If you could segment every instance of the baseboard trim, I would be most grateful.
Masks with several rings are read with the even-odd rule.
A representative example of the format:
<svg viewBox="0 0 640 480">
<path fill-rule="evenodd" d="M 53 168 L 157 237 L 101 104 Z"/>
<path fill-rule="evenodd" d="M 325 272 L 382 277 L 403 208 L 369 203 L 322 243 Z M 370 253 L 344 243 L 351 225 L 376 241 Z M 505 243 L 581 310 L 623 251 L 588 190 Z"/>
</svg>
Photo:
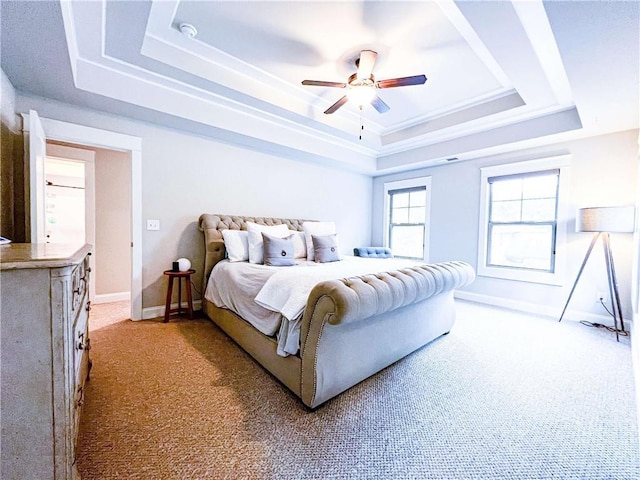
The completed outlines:
<svg viewBox="0 0 640 480">
<path fill-rule="evenodd" d="M 96 294 L 92 302 L 94 304 L 99 304 L 116 302 L 125 301 L 131 301 L 131 294 L 128 290 L 127 292 L 120 292 L 108 294 Z"/>
<path fill-rule="evenodd" d="M 165 307 L 164 305 L 158 306 L 143 308 L 142 315 L 142 320 L 144 320 L 156 318 L 163 317 L 165 312 Z M 193 307 L 194 311 L 202 309 L 202 304 L 201 300 L 193 300 Z M 178 308 L 178 303 L 171 304 L 171 309 Z M 182 307 L 186 306 L 183 302 Z"/>
<path fill-rule="evenodd" d="M 462 300 L 466 300 L 478 303 L 490 305 L 552 318 L 559 319 L 561 313 L 561 309 L 557 307 L 553 307 L 527 302 L 471 292 L 456 290 L 454 296 Z M 613 327 L 613 320 L 610 316 L 575 310 L 567 310 L 563 320 L 574 321 L 578 321 L 585 320 L 594 323 L 599 323 Z M 631 323 L 628 319 L 624 319 L 625 328 L 628 332 L 631 327 Z"/>
<path fill-rule="evenodd" d="M 632 326 L 630 335 L 631 341 L 632 363 L 635 382 L 637 422 L 640 426 L 640 328 L 637 328 L 639 324 L 640 314 L 634 311 L 633 317 L 634 321 Z M 638 434 L 640 438 L 640 430 Z"/>
</svg>

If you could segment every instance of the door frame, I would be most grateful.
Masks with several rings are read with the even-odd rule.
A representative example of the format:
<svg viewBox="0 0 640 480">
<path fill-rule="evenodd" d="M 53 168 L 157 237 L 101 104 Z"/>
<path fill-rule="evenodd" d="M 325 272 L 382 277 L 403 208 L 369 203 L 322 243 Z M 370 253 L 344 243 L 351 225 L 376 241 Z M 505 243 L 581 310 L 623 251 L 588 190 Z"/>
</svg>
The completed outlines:
<svg viewBox="0 0 640 480">
<path fill-rule="evenodd" d="M 131 320 L 142 320 L 142 213 L 141 209 L 142 197 L 142 139 L 138 137 L 52 119 L 40 117 L 44 132 L 47 139 L 82 145 L 126 152 L 130 153 L 131 159 L 131 273 Z M 29 114 L 22 114 L 25 118 L 24 129 L 28 132 Z"/>
<path fill-rule="evenodd" d="M 25 225 L 26 238 L 32 243 L 45 243 L 46 239 L 45 234 L 46 229 L 45 214 L 45 188 L 44 165 L 46 153 L 46 136 L 40 119 L 36 111 L 30 110 L 28 114 L 23 114 L 24 136 L 24 151 L 28 166 L 24 180 L 25 192 L 25 197 L 29 202 L 29 216 Z"/>
</svg>

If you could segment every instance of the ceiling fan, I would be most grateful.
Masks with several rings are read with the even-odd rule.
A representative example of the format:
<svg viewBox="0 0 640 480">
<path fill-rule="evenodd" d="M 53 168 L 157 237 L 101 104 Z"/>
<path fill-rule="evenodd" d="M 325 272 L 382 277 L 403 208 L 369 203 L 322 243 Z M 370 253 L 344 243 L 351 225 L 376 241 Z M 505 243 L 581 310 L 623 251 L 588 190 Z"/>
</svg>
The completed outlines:
<svg viewBox="0 0 640 480">
<path fill-rule="evenodd" d="M 427 79 L 425 75 L 418 75 L 407 77 L 402 77 L 376 81 L 372 73 L 373 67 L 377 57 L 377 52 L 370 50 L 362 50 L 359 57 L 355 62 L 357 68 L 357 72 L 348 77 L 347 83 L 326 81 L 306 80 L 302 81 L 302 85 L 319 86 L 341 88 L 348 88 L 347 93 L 324 112 L 326 114 L 332 114 L 342 106 L 349 100 L 354 101 L 362 109 L 365 104 L 369 103 L 380 113 L 386 113 L 391 108 L 377 96 L 376 89 L 390 88 L 397 87 L 424 84 Z"/>
</svg>

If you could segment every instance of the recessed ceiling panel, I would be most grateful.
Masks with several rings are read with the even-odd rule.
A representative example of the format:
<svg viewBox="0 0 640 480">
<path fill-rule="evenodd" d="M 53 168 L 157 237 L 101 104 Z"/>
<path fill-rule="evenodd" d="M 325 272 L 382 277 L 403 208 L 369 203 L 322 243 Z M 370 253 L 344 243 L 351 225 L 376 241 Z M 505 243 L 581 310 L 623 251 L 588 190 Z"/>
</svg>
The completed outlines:
<svg viewBox="0 0 640 480">
<path fill-rule="evenodd" d="M 435 2 L 205 2 L 183 1 L 178 4 L 174 19 L 174 29 L 182 22 L 193 24 L 198 30 L 197 40 L 235 57 L 297 87 L 305 79 L 345 82 L 356 69 L 354 62 L 361 49 L 373 49 L 379 53 L 373 72 L 377 80 L 422 74 L 428 77 L 426 85 L 387 89 L 378 94 L 392 109 L 382 116 L 369 107 L 363 113 L 385 128 L 392 128 L 395 124 L 407 121 L 408 116 L 418 119 L 435 112 L 442 113 L 452 106 L 461 107 L 503 90 L 504 85 L 500 83 Z M 338 100 L 344 91 L 323 87 L 304 87 L 328 101 Z"/>
</svg>

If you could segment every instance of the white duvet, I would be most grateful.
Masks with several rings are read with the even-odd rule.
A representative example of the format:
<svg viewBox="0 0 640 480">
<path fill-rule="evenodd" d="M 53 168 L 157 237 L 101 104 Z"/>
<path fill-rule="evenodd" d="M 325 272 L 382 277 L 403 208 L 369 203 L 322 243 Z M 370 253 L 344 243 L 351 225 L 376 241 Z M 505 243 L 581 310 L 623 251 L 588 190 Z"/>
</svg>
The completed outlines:
<svg viewBox="0 0 640 480">
<path fill-rule="evenodd" d="M 346 256 L 340 262 L 322 263 L 303 261 L 292 267 L 276 267 L 240 262 L 221 261 L 213 268 L 205 293 L 205 298 L 221 308 L 226 308 L 235 312 L 264 334 L 272 336 L 278 332 L 278 355 L 285 356 L 296 354 L 299 348 L 300 322 L 309 295 L 314 286 L 321 281 L 344 278 L 409 267 L 420 262 L 400 259 L 377 259 Z"/>
</svg>

